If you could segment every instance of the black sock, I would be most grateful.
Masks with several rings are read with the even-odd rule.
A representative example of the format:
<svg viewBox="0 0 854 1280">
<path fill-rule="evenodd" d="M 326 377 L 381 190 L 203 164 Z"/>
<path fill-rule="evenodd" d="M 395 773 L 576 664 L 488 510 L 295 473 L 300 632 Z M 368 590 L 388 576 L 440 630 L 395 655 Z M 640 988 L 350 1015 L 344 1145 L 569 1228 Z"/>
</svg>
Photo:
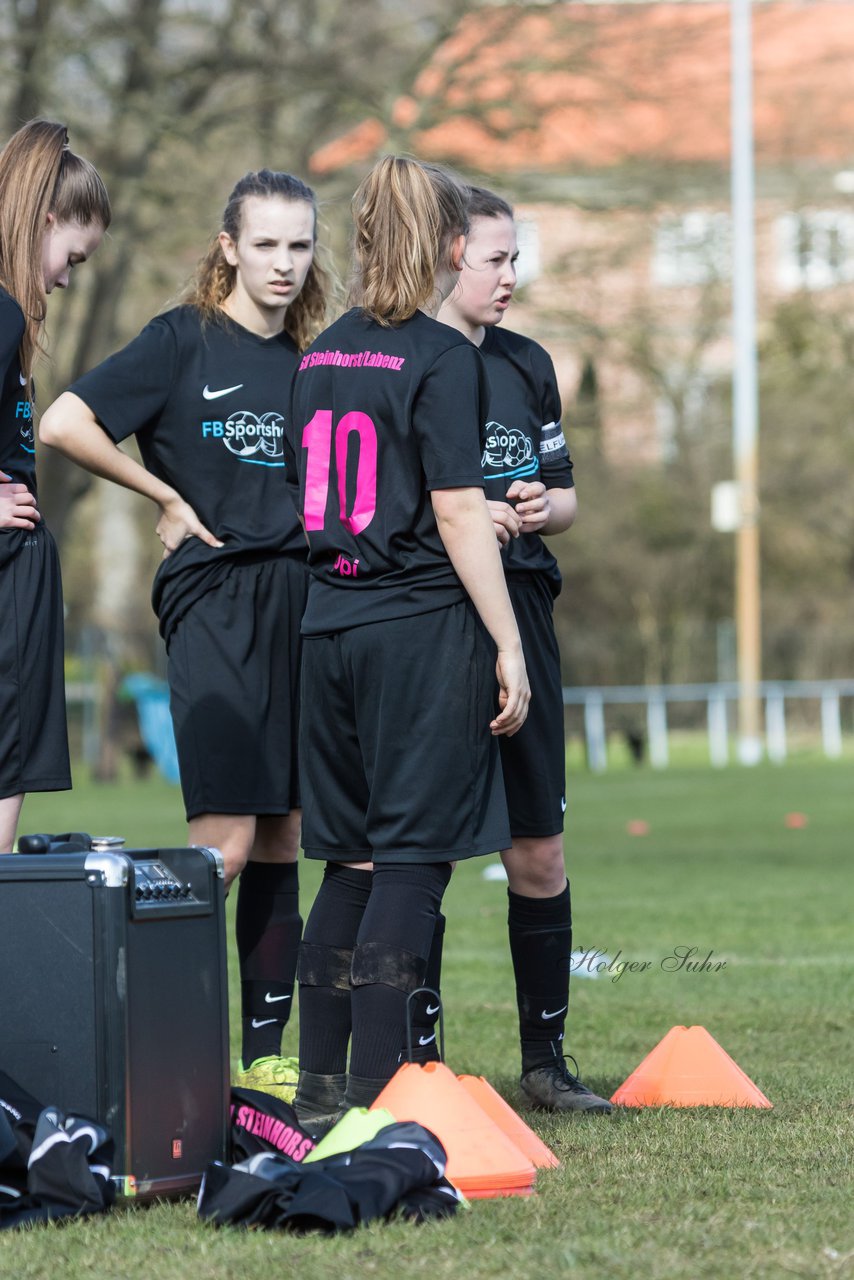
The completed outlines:
<svg viewBox="0 0 854 1280">
<path fill-rule="evenodd" d="M 302 922 L 299 913 L 298 863 L 269 863 L 249 861 L 240 876 L 236 913 L 236 934 L 241 983 L 242 1027 L 242 1060 L 246 1069 L 258 1058 L 280 1054 L 282 1033 L 291 1013 L 297 956 Z"/>
<path fill-rule="evenodd" d="M 453 868 L 447 863 L 431 864 L 387 864 L 375 867 L 370 898 L 358 935 L 353 962 L 353 1030 L 350 1072 L 355 1077 L 389 1080 L 405 1055 L 407 995 L 423 983 L 441 902 Z"/>
<path fill-rule="evenodd" d="M 350 966 L 357 935 L 371 891 L 372 875 L 370 870 L 353 869 L 343 863 L 327 863 L 322 883 L 306 922 L 299 965 L 300 1037 L 300 1069 L 321 1074 L 345 1073 L 351 1026 Z"/>
<path fill-rule="evenodd" d="M 509 890 L 508 929 L 515 977 L 523 1071 L 561 1054 L 569 994 L 569 969 L 572 946 L 572 924 L 570 891 L 568 882 L 563 892 L 551 898 L 534 898 L 518 895 Z"/>
<path fill-rule="evenodd" d="M 420 994 L 412 1001 L 412 1060 L 418 1063 L 439 1060 L 438 1030 L 441 987 L 441 968 L 446 919 L 440 911 L 437 917 L 423 985 L 437 995 Z"/>
</svg>

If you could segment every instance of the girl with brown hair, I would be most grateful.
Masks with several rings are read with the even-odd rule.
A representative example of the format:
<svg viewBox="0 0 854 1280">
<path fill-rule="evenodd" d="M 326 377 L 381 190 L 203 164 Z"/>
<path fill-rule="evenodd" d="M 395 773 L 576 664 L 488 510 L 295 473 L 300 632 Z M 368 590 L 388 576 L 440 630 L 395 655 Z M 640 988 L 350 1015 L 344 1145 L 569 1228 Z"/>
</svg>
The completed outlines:
<svg viewBox="0 0 854 1280">
<path fill-rule="evenodd" d="M 191 844 L 214 846 L 223 853 L 227 883 L 241 875 L 236 917 L 243 1020 L 242 1060 L 235 1082 L 290 1097 L 296 1079 L 293 1061 L 281 1056 L 281 1035 L 289 1016 L 300 931 L 297 866 L 300 820 L 296 751 L 301 618 L 307 588 L 305 541 L 284 483 L 283 437 L 291 383 L 301 350 L 323 322 L 327 279 L 315 255 L 317 209 L 313 192 L 292 174 L 263 170 L 246 174 L 231 193 L 221 226 L 187 293 L 185 303 L 155 318 L 132 343 L 75 383 L 44 415 L 42 438 L 88 469 L 150 498 L 161 511 L 157 531 L 166 551 L 154 583 L 153 602 L 167 648 L 171 705 Z M 135 433 L 142 466 L 117 446 Z"/>
<path fill-rule="evenodd" d="M 526 1099 L 539 1108 L 597 1114 L 611 1112 L 611 1103 L 591 1091 L 567 1065 L 563 1052 L 573 936 L 570 888 L 566 873 L 563 834 L 566 805 L 565 737 L 560 657 L 553 619 L 553 602 L 562 588 L 558 563 L 542 538 L 568 530 L 577 511 L 572 465 L 561 425 L 561 404 L 554 367 L 546 351 L 532 340 L 499 327 L 516 289 L 517 234 L 512 208 L 500 196 L 481 188 L 470 188 L 468 210 L 471 226 L 458 285 L 443 307 L 438 318 L 460 332 L 482 352 L 489 384 L 488 423 L 482 466 L 487 498 L 500 544 L 509 593 L 523 640 L 533 696 L 532 714 L 517 737 L 499 743 L 513 843 L 500 852 L 508 877 L 508 930 L 515 977 L 522 1063 L 521 1086 Z"/>
<path fill-rule="evenodd" d="M 38 511 L 35 465 L 33 367 L 40 352 L 48 294 L 68 285 L 71 272 L 97 249 L 111 220 L 110 203 L 103 183 L 91 163 L 71 152 L 65 125 L 36 119 L 21 127 L 0 152 L 0 853 L 12 851 L 23 797 L 29 791 L 63 790 L 71 787 L 64 700 L 62 591 L 56 546 Z"/>
<path fill-rule="evenodd" d="M 481 358 L 469 341 L 434 319 L 459 274 L 467 226 L 464 191 L 450 173 L 403 158 L 387 157 L 373 169 L 354 196 L 355 271 L 350 310 L 315 341 L 299 362 L 287 435 L 288 474 L 308 536 L 311 582 L 303 626 L 303 700 L 311 709 L 301 728 L 305 854 L 326 861 L 323 883 L 310 913 L 300 954 L 300 1080 L 295 1106 L 308 1126 L 320 1129 L 345 1105 L 368 1105 L 394 1073 L 403 1054 L 407 997 L 423 983 L 437 917 L 454 862 L 510 843 L 496 738 L 517 731 L 527 714 L 528 688 L 524 661 L 483 488 L 480 464 L 486 400 Z"/>
</svg>

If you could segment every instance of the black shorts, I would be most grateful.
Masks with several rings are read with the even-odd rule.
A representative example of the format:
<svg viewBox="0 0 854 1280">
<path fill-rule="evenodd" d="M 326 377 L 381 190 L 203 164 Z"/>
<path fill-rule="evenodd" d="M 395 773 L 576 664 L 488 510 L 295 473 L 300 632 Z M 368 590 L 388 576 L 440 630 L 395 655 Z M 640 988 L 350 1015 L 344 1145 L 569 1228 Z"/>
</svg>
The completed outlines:
<svg viewBox="0 0 854 1280">
<path fill-rule="evenodd" d="M 0 545 L 0 738 L 0 798 L 33 792 L 70 789 L 71 785 L 65 705 L 63 612 L 60 568 L 55 543 L 49 531 L 41 525 L 18 536 L 4 530 L 2 540 L 15 537 L 17 550 L 6 559 L 7 546 Z"/>
<path fill-rule="evenodd" d="M 168 681 L 184 801 L 188 820 L 203 814 L 286 814 L 300 805 L 296 751 L 299 719 L 300 624 L 307 592 L 307 567 L 297 558 L 282 556 L 258 563 L 236 564 L 226 579 L 193 603 L 172 632 L 168 648 Z"/>
<path fill-rule="evenodd" d="M 332 635 L 303 638 L 303 706 L 300 752 L 303 797 L 303 847 L 308 857 L 347 861 L 440 863 L 488 853 L 507 846 L 509 833 L 497 743 L 490 733 L 496 683 L 491 643 L 471 605 L 465 601 L 429 613 L 350 628 Z"/>
<path fill-rule="evenodd" d="M 543 575 L 508 575 L 508 589 L 519 627 L 531 690 L 527 721 L 516 735 L 499 739 L 511 829 L 513 837 L 545 837 L 561 833 L 564 829 L 565 797 L 565 739 L 560 656 L 554 628 L 552 593 Z"/>
</svg>

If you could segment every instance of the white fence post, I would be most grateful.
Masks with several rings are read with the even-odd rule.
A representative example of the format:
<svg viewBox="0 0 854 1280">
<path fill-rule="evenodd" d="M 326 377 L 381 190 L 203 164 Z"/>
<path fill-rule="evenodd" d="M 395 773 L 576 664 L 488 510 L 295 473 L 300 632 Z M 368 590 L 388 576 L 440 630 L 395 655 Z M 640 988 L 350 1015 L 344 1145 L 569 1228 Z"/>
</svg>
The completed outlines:
<svg viewBox="0 0 854 1280">
<path fill-rule="evenodd" d="M 654 768 L 667 768 L 669 761 L 667 730 L 667 714 L 665 698 L 659 693 L 652 693 L 647 704 L 647 728 L 649 741 L 650 761 Z"/>
<path fill-rule="evenodd" d="M 607 768 L 607 755 L 603 700 L 600 693 L 590 693 L 584 699 L 584 714 L 588 761 L 591 771 L 602 772 Z"/>
<path fill-rule="evenodd" d="M 728 763 L 728 735 L 727 704 L 725 695 L 718 691 L 709 694 L 707 705 L 707 719 L 710 761 L 714 767 L 725 767 Z"/>
<path fill-rule="evenodd" d="M 842 753 L 842 740 L 839 693 L 833 690 L 827 690 L 822 693 L 821 700 L 821 724 L 823 748 L 826 756 L 834 758 L 838 758 Z"/>
<path fill-rule="evenodd" d="M 785 701 L 782 691 L 778 689 L 770 689 L 767 694 L 765 715 L 766 723 L 766 739 L 768 758 L 777 764 L 785 761 L 787 752 L 785 709 Z"/>
</svg>

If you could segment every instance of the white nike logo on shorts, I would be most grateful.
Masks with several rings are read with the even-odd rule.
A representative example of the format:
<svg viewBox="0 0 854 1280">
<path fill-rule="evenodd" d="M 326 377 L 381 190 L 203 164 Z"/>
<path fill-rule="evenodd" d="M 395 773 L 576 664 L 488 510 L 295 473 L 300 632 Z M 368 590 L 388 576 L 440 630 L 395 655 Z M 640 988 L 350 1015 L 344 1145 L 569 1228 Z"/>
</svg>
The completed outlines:
<svg viewBox="0 0 854 1280">
<path fill-rule="evenodd" d="M 567 1011 L 568 1006 L 565 1005 L 556 1011 L 552 1012 L 544 1011 L 540 1014 L 543 1020 L 548 1020 L 556 1017 Z"/>
<path fill-rule="evenodd" d="M 272 996 L 269 992 L 265 994 L 265 1002 L 272 1003 L 291 999 L 290 994 L 278 996 Z"/>
<path fill-rule="evenodd" d="M 440 1008 L 439 1003 L 435 1006 L 427 1005 L 425 1013 L 430 1016 L 438 1012 Z"/>
<path fill-rule="evenodd" d="M 259 1020 L 253 1017 L 251 1024 L 253 1028 L 258 1028 L 275 1023 L 278 1020 L 274 1018 L 262 1020 Z"/>
<path fill-rule="evenodd" d="M 215 391 L 211 391 L 207 384 L 203 390 L 203 397 L 207 400 L 212 400 L 228 394 L 241 388 L 245 384 L 237 384 L 234 386 L 228 387 L 224 389 Z"/>
<path fill-rule="evenodd" d="M 428 1044 L 435 1040 L 435 1033 L 427 1037 L 419 1036 L 419 1045 L 423 1046 Z"/>
</svg>

